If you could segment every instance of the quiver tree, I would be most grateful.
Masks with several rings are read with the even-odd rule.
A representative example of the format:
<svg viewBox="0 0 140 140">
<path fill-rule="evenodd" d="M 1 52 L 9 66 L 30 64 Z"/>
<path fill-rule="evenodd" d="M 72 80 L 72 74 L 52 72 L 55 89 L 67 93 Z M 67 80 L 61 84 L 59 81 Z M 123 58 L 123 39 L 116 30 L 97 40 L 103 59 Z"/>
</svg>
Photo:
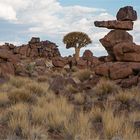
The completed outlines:
<svg viewBox="0 0 140 140">
<path fill-rule="evenodd" d="M 91 39 L 89 37 L 86 33 L 80 32 L 70 32 L 72 33 L 68 33 L 68 34 L 64 36 L 63 41 L 65 45 L 66 43 L 66 48 L 68 49 L 74 47 L 75 49 L 75 57 L 76 61 L 79 60 L 80 50 L 83 46 L 84 47 L 89 44 L 92 43 Z"/>
</svg>

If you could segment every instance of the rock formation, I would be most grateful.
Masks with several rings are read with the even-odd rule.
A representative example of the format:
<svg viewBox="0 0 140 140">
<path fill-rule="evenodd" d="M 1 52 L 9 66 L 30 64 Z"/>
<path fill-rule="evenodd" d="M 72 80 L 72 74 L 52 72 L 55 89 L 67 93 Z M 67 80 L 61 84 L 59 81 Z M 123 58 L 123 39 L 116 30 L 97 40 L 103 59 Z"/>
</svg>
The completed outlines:
<svg viewBox="0 0 140 140">
<path fill-rule="evenodd" d="M 44 66 L 41 65 L 41 64 L 46 62 L 46 60 L 51 60 L 56 57 L 60 57 L 61 56 L 57 45 L 52 42 L 45 40 L 47 41 L 40 41 L 40 38 L 37 38 L 33 37 L 29 42 L 28 44 L 19 46 L 14 46 L 13 44 L 5 43 L 5 45 L 1 45 L 0 48 L 0 77 L 6 78 L 9 74 L 12 75 L 16 74 L 19 75 L 23 76 L 27 76 L 33 72 L 33 70 L 37 73 L 43 73 L 45 70 Z M 34 63 L 31 64 L 32 60 Z M 36 66 L 36 61 L 38 61 L 37 64 Z"/>
<path fill-rule="evenodd" d="M 135 56 L 139 55 L 139 51 L 135 51 L 139 49 L 139 47 L 133 43 L 133 37 L 126 31 L 128 30 L 132 30 L 133 28 L 133 21 L 137 19 L 137 14 L 135 10 L 132 9 L 134 8 L 130 6 L 126 6 L 126 7 L 121 8 L 117 14 L 117 20 L 107 21 L 95 21 L 95 26 L 98 27 L 104 27 L 110 29 L 115 29 L 111 31 L 104 37 L 105 38 L 100 39 L 100 41 L 107 51 L 110 57 L 111 57 L 115 60 L 124 61 L 130 61 L 129 59 L 127 60 L 128 57 L 125 56 L 131 56 L 132 61 L 136 61 L 136 60 Z M 118 46 L 120 46 L 120 45 L 117 44 L 121 44 L 122 49 L 123 48 L 126 47 L 125 42 L 127 42 L 127 46 L 129 43 L 129 48 L 131 48 L 133 49 L 132 53 L 131 51 L 126 51 L 122 52 L 122 56 L 121 54 L 120 59 L 118 55 L 116 57 L 116 51 Z M 125 54 L 128 53 L 130 54 Z M 123 46 L 124 44 L 125 46 Z"/>
<path fill-rule="evenodd" d="M 131 6 L 127 6 L 120 9 L 117 14 L 117 20 L 107 21 L 95 21 L 95 26 L 98 27 L 102 27 L 110 29 L 112 29 L 104 38 L 100 39 L 101 44 L 102 44 L 107 51 L 108 55 L 105 60 L 104 58 L 104 63 L 100 65 L 95 68 L 95 72 L 97 75 L 106 76 L 113 80 L 119 81 L 119 84 L 123 87 L 128 87 L 137 84 L 139 78 L 138 77 L 136 73 L 134 73 L 135 69 L 140 71 L 140 61 L 140 45 L 136 45 L 133 41 L 133 37 L 126 31 L 128 30 L 132 30 L 133 28 L 133 21 L 137 20 L 137 12 Z"/>
</svg>

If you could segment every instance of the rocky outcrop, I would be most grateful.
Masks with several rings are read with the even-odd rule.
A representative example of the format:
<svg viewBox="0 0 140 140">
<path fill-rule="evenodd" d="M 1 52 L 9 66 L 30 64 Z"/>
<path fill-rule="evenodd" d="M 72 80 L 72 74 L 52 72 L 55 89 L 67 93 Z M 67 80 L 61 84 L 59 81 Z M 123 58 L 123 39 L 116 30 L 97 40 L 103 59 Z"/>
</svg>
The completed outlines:
<svg viewBox="0 0 140 140">
<path fill-rule="evenodd" d="M 133 22 L 131 21 L 135 21 L 137 18 L 137 14 L 135 10 L 131 6 L 127 6 L 120 9 L 117 14 L 117 20 L 109 21 L 97 21 L 95 22 L 95 26 L 100 27 L 104 27 L 110 29 L 114 29 L 116 30 L 111 30 L 104 38 L 100 39 L 101 44 L 102 44 L 107 51 L 108 52 L 108 56 L 104 57 L 102 57 L 102 63 L 95 68 L 95 73 L 98 75 L 107 77 L 111 79 L 112 80 L 116 81 L 116 83 L 120 85 L 124 88 L 128 88 L 138 84 L 139 83 L 140 65 L 140 45 L 136 45 L 133 41 L 133 37 L 126 31 L 128 30 L 132 30 L 133 28 Z"/>
<path fill-rule="evenodd" d="M 133 45 L 133 37 L 126 31 L 128 30 L 132 30 L 133 28 L 133 22 L 131 21 L 135 21 L 137 18 L 137 14 L 135 10 L 133 10 L 133 7 L 129 6 L 127 6 L 120 9 L 117 14 L 117 20 L 107 21 L 95 21 L 95 26 L 100 27 L 104 27 L 110 29 L 116 29 L 111 31 L 103 38 L 101 39 L 100 40 L 101 43 L 107 51 L 110 57 L 116 61 L 116 60 L 123 61 L 137 61 L 135 62 L 139 61 L 138 55 L 139 55 L 135 50 L 139 50 L 138 49 L 137 45 Z M 126 41 L 128 46 L 129 44 L 129 51 L 131 46 L 131 50 L 134 50 L 134 51 L 127 53 L 123 52 L 122 49 L 120 52 L 120 48 L 126 48 L 126 44 L 125 46 Z"/>
<path fill-rule="evenodd" d="M 54 58 L 56 57 L 60 57 L 61 56 L 57 45 L 52 42 L 48 41 L 40 41 L 40 38 L 33 37 L 29 42 L 28 44 L 19 46 L 16 46 L 12 44 L 6 43 L 5 44 L 0 46 L 0 77 L 8 78 L 8 75 L 15 75 L 13 74 L 24 76 L 35 75 L 42 74 L 44 73 L 46 68 L 45 65 L 45 60 L 50 61 Z M 41 58 L 44 60 L 39 60 Z"/>
<path fill-rule="evenodd" d="M 96 27 L 102 27 L 110 29 L 114 29 L 129 30 L 133 30 L 133 22 L 131 21 L 123 21 L 112 20 L 108 21 L 97 21 L 94 23 Z"/>
<path fill-rule="evenodd" d="M 16 54 L 18 54 L 22 57 L 20 58 L 27 58 L 25 57 L 33 58 L 40 57 L 44 57 L 48 59 L 51 59 L 55 57 L 59 57 L 61 56 L 59 50 L 58 51 L 58 47 L 55 43 L 45 40 L 47 41 L 40 41 L 40 39 L 38 38 L 33 37 L 29 42 L 27 45 L 24 45 L 14 48 L 13 52 Z"/>
</svg>

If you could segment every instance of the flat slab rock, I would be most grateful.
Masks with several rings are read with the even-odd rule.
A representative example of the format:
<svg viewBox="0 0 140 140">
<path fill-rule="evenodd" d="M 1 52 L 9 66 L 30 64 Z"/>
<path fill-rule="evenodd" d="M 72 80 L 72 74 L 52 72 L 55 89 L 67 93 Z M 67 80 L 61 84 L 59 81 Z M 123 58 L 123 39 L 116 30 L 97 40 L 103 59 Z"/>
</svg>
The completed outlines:
<svg viewBox="0 0 140 140">
<path fill-rule="evenodd" d="M 116 18 L 117 16 L 117 20 L 123 21 L 127 21 L 125 20 L 129 21 L 133 21 L 137 20 L 137 13 L 133 8 L 132 6 L 125 6 L 127 7 L 120 8 L 118 12 Z"/>
<path fill-rule="evenodd" d="M 108 21 L 95 21 L 94 24 L 96 27 L 101 27 L 111 29 L 116 29 L 129 30 L 133 30 L 133 22 L 131 21 L 122 21 L 114 20 L 110 20 Z"/>
</svg>

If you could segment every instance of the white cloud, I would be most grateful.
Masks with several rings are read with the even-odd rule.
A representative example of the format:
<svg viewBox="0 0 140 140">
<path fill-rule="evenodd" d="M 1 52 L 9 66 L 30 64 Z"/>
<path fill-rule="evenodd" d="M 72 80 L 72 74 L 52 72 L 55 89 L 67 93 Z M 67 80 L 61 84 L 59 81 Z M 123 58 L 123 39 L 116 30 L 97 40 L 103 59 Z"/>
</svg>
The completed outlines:
<svg viewBox="0 0 140 140">
<path fill-rule="evenodd" d="M 12 6 L 1 3 L 0 4 L 0 17 L 1 19 L 10 20 L 16 20 L 16 10 L 15 12 Z"/>
</svg>

